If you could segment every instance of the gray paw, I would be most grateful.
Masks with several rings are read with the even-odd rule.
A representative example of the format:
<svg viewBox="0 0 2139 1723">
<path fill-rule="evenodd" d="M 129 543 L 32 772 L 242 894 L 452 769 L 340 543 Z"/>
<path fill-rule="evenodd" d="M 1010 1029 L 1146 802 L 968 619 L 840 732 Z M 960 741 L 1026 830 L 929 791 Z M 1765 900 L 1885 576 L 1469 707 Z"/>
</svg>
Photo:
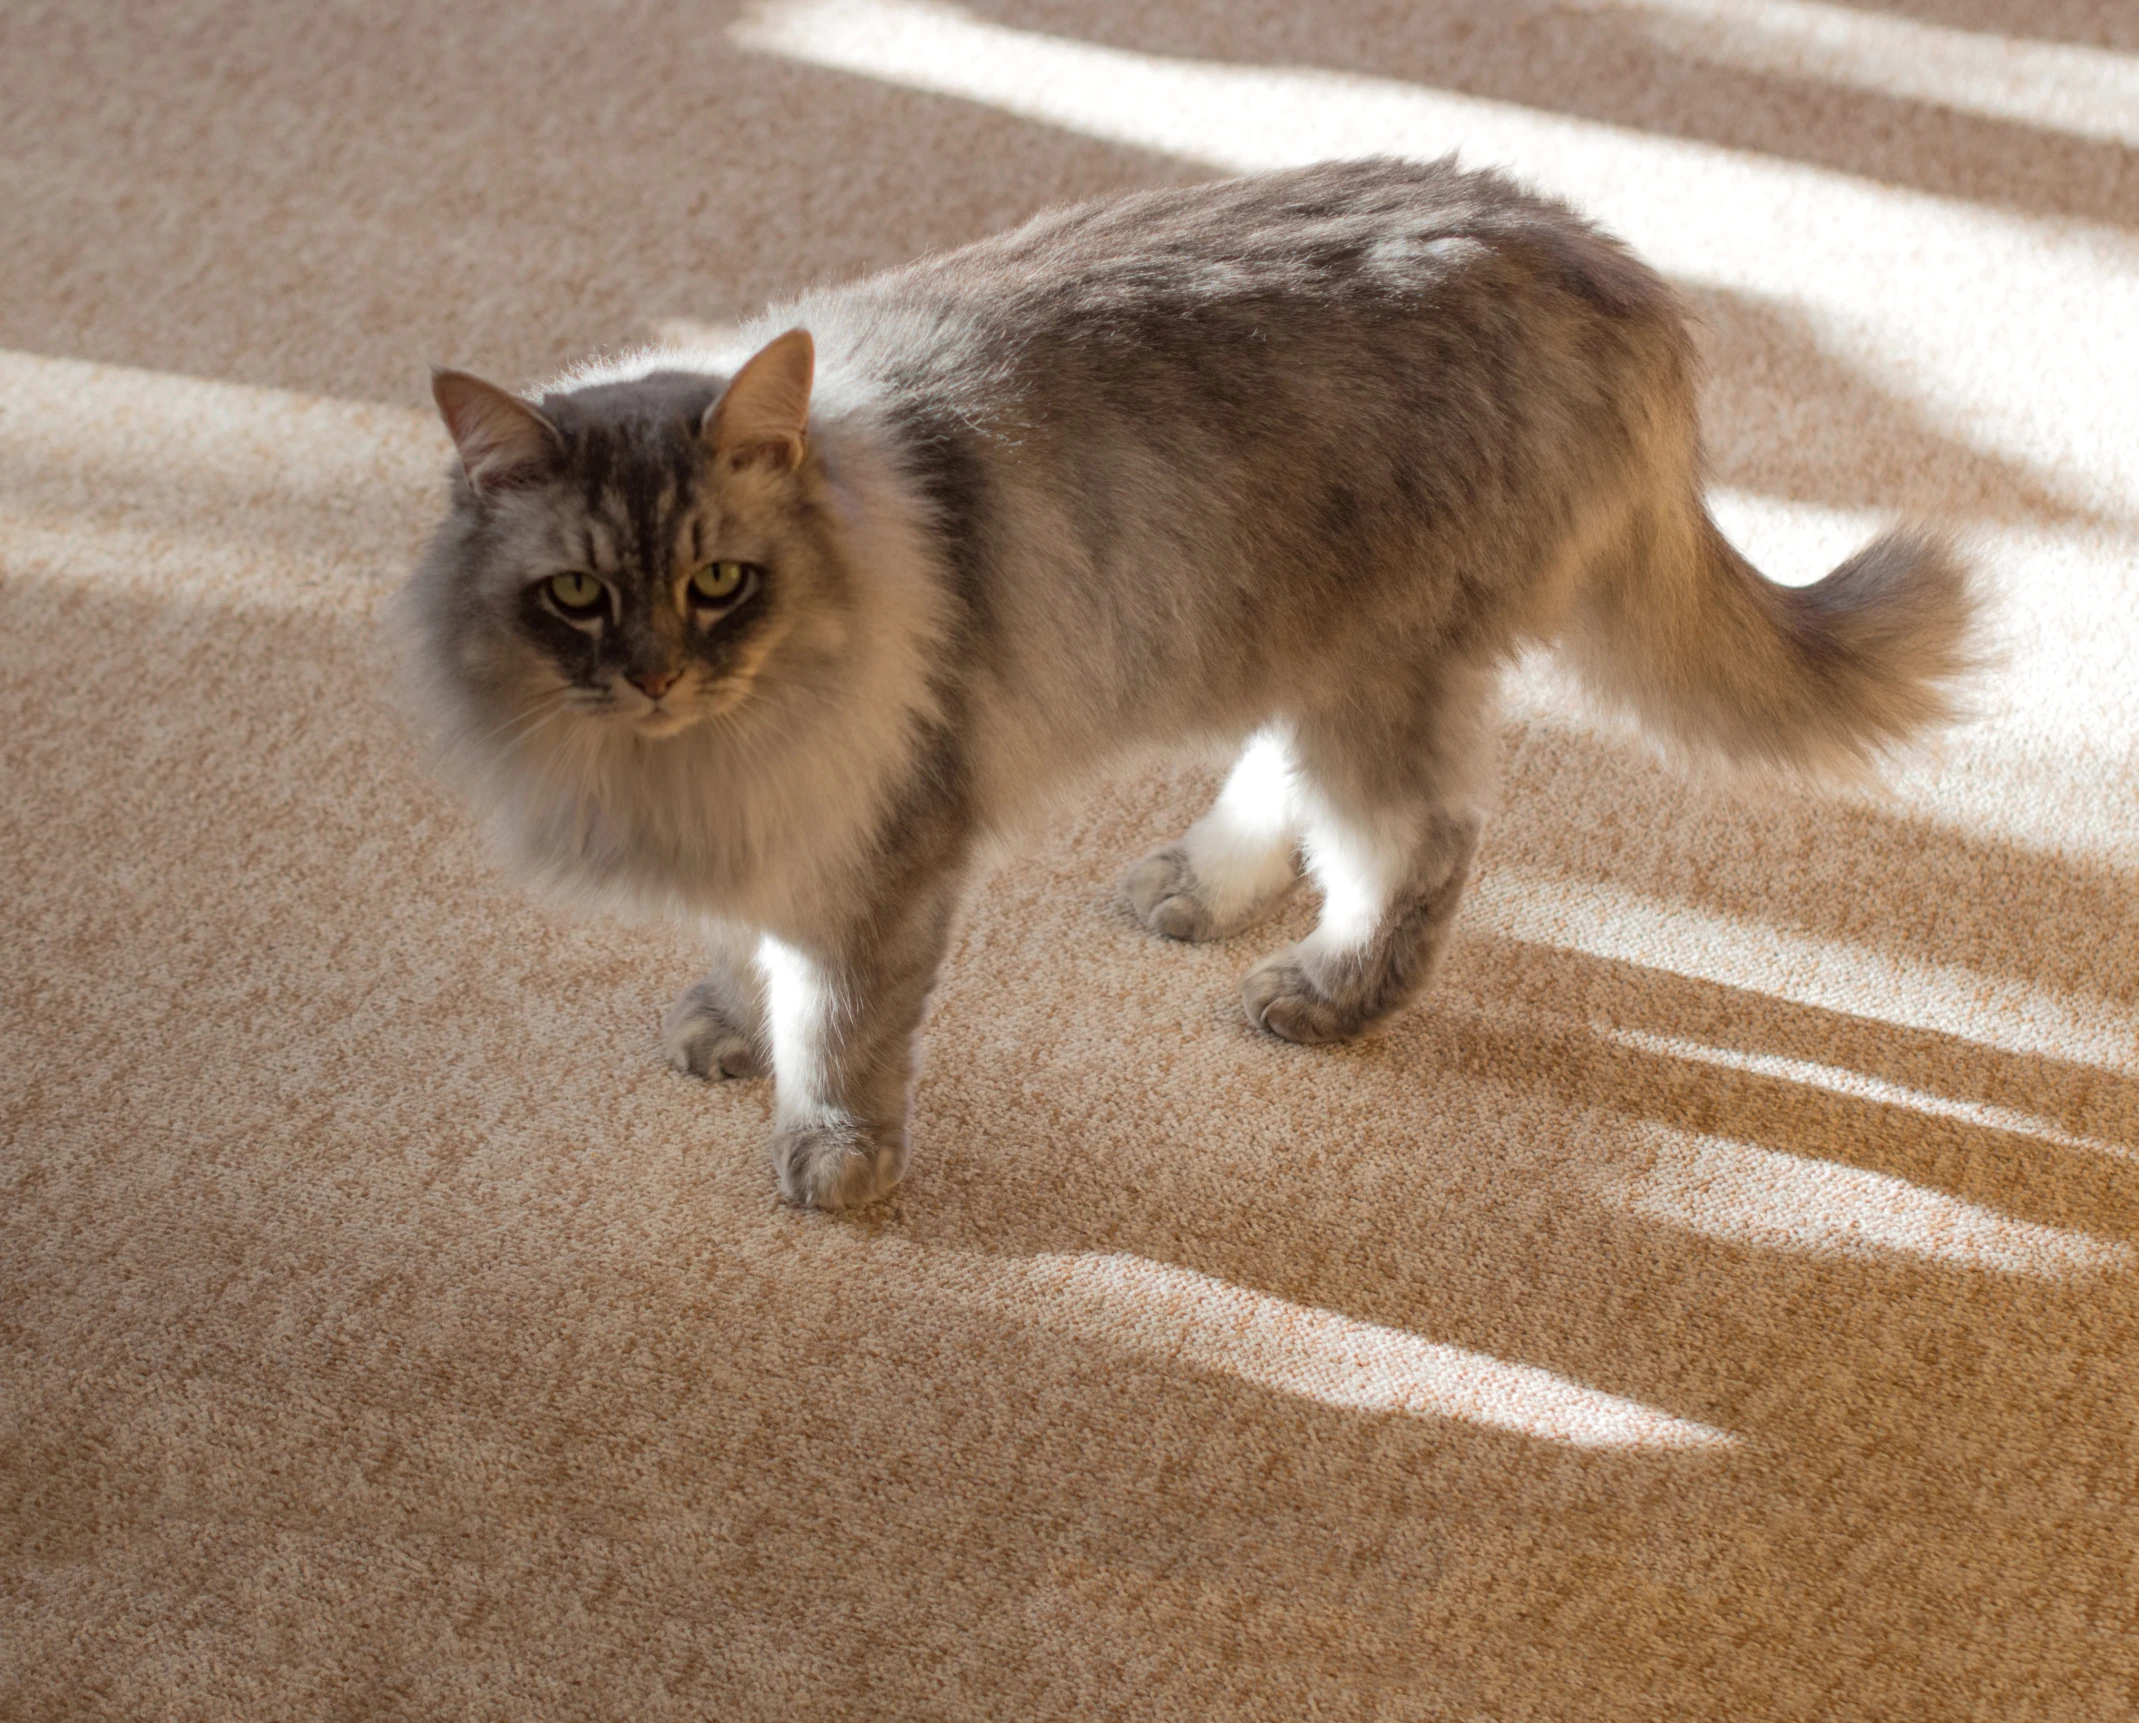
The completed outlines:
<svg viewBox="0 0 2139 1723">
<path fill-rule="evenodd" d="M 1316 986 L 1292 951 L 1276 953 L 1252 969 L 1243 980 L 1242 995 L 1248 1019 L 1258 1027 L 1285 1040 L 1305 1044 L 1320 1044 L 1352 1038 L 1367 1026 L 1372 1017 L 1357 1005 L 1331 998 Z"/>
<path fill-rule="evenodd" d="M 662 1046 L 669 1063 L 688 1074 L 707 1079 L 760 1077 L 767 1074 L 768 1063 L 762 1050 L 716 1002 L 715 989 L 703 981 L 683 994 L 668 1011 L 663 1025 Z"/>
<path fill-rule="evenodd" d="M 1204 941 L 1218 937 L 1221 931 L 1216 918 L 1198 893 L 1198 886 L 1184 850 L 1177 845 L 1157 849 L 1137 862 L 1125 876 L 1123 889 L 1132 908 L 1146 927 L 1166 937 L 1187 941 Z"/>
<path fill-rule="evenodd" d="M 903 1177 L 907 1158 L 904 1141 L 886 1141 L 855 1125 L 819 1127 L 776 1134 L 770 1144 L 771 1157 L 782 1198 L 797 1205 L 837 1211 L 865 1206 L 888 1194 Z"/>
</svg>

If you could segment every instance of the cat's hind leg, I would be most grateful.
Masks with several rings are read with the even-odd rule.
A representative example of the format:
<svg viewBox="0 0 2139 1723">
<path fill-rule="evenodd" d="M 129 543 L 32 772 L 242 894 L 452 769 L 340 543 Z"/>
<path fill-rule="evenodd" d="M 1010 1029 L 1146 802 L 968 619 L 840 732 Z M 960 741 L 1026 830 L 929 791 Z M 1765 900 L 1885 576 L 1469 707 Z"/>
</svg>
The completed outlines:
<svg viewBox="0 0 2139 1723">
<path fill-rule="evenodd" d="M 1481 787 L 1490 758 L 1491 685 L 1468 675 L 1455 678 L 1410 712 L 1370 719 L 1355 708 L 1337 720 L 1300 726 L 1294 786 L 1307 864 L 1325 899 L 1318 924 L 1306 939 L 1262 961 L 1243 980 L 1243 1004 L 1252 1023 L 1288 1041 L 1318 1043 L 1353 1037 L 1405 1004 L 1426 985 L 1443 954 L 1482 830 Z"/>
<path fill-rule="evenodd" d="M 668 1061 L 679 1070 L 707 1080 L 762 1077 L 771 1071 L 763 985 L 752 960 L 756 937 L 741 930 L 724 930 L 717 945 L 714 964 L 707 974 L 676 1000 L 663 1019 L 662 1046 Z"/>
<path fill-rule="evenodd" d="M 1298 878 L 1298 830 L 1293 761 L 1289 736 L 1284 729 L 1271 728 L 1258 732 L 1247 744 L 1210 811 L 1192 825 L 1179 842 L 1153 851 L 1132 867 L 1124 880 L 1125 895 L 1143 925 L 1167 937 L 1195 941 L 1220 938 L 1248 924 L 1291 890 Z"/>
</svg>

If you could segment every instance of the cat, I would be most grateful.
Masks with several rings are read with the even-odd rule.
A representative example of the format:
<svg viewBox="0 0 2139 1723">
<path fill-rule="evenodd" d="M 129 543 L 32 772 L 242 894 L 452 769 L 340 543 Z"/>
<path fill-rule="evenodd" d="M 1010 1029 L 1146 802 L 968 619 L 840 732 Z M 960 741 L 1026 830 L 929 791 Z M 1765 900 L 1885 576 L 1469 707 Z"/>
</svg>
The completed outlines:
<svg viewBox="0 0 2139 1723">
<path fill-rule="evenodd" d="M 787 1200 L 837 1210 L 878 1200 L 904 1175 L 916 1039 L 975 846 L 1108 758 L 1149 742 L 1222 743 L 1241 749 L 1211 811 L 1127 872 L 1126 900 L 1150 930 L 1187 941 L 1232 934 L 1311 874 L 1323 897 L 1313 932 L 1247 971 L 1242 998 L 1252 1023 L 1295 1043 L 1353 1037 L 1411 1000 L 1435 971 L 1479 842 L 1500 672 L 1526 646 L 1555 643 L 1591 690 L 1679 750 L 1786 773 L 1854 773 L 1956 714 L 1979 604 L 1969 563 L 1936 533 L 1893 531 L 1805 589 L 1770 584 L 1726 542 L 1704 507 L 1693 345 L 1672 288 L 1596 226 L 1494 173 L 1381 158 L 1149 192 L 1044 213 L 1013 232 L 776 307 L 727 350 L 655 350 L 572 374 L 533 402 L 456 371 L 436 372 L 433 393 L 458 453 L 448 511 L 400 600 L 435 731 L 512 852 L 539 876 L 597 899 L 684 913 L 712 929 L 714 967 L 666 1017 L 667 1056 L 700 1077 L 776 1074 L 772 1164 Z"/>
</svg>

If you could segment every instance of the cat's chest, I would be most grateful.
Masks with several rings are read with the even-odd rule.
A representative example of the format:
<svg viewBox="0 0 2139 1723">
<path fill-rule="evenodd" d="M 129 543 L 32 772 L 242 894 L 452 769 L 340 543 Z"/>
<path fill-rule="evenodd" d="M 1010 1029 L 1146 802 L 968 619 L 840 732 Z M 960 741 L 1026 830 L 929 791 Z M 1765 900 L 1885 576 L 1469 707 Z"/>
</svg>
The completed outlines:
<svg viewBox="0 0 2139 1723">
<path fill-rule="evenodd" d="M 829 761 L 793 763 L 784 771 L 740 771 L 685 757 L 653 765 L 643 759 L 614 768 L 591 788 L 596 792 L 556 807 L 522 832 L 544 870 L 565 873 L 584 885 L 766 927 L 782 927 L 810 918 L 811 908 L 849 872 L 869 842 L 881 798 L 866 776 Z"/>
</svg>

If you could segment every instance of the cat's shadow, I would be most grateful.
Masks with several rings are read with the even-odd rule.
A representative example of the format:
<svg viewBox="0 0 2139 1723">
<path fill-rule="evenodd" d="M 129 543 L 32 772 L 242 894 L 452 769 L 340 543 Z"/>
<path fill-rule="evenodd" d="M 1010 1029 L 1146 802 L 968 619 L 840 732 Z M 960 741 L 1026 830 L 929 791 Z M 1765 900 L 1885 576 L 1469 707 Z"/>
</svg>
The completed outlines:
<svg viewBox="0 0 2139 1723">
<path fill-rule="evenodd" d="M 2091 1273 L 2128 1267 L 2139 1236 L 2139 1085 L 2124 1070 L 1837 1010 L 1486 928 L 1460 931 L 1432 992 L 1380 1034 L 1344 1048 L 1300 1049 L 1261 1036 L 1240 1015 L 1236 977 L 1256 955 L 1311 925 L 1312 898 L 1303 891 L 1258 928 L 1214 946 L 1184 947 L 1145 934 L 1106 885 L 1085 879 L 1071 927 L 1045 911 L 1103 836 L 1141 825 L 1153 836 L 1194 806 L 1208 776 L 1191 770 L 1115 786 L 1067 831 L 1058 866 L 1020 869 L 979 885 L 1011 899 L 975 914 L 929 1030 L 929 1067 L 965 1095 L 955 1127 L 919 1093 L 915 1181 L 865 1227 L 925 1243 L 1012 1257 L 1128 1254 L 1351 1318 L 1534 1362 L 1666 1404 L 1706 1404 L 1729 1360 L 1647 1357 L 1638 1334 L 1580 1317 L 1568 1288 L 1544 1284 L 1513 1297 L 1486 1330 L 1442 1327 L 1440 1285 L 1474 1284 L 1483 1256 L 1532 1273 L 1541 1225 L 1564 1235 L 1547 1283 L 1647 1254 L 1740 1312 L 1748 1346 L 1793 1298 L 1827 1309 L 1836 1297 L 1907 1320 L 1958 1295 L 2011 1336 L 2080 1298 Z M 1901 811 L 1801 796 L 1765 810 L 1722 863 L 1664 891 L 1736 915 L 2075 994 L 2122 972 L 2116 954 L 2139 945 L 2132 883 L 2112 868 L 1944 829 Z M 1883 914 L 1843 875 L 1814 888 L 1783 859 L 1775 887 L 1751 905 L 1731 884 L 1793 817 L 1882 858 L 1877 898 L 1897 906 L 1951 902 L 1950 915 Z M 1559 739 L 1555 768 L 1580 786 L 1487 846 L 1481 864 L 1540 850 L 1591 804 L 1642 795 L 1639 756 L 1605 739 Z M 1814 1194 L 1773 1221 L 1769 1243 L 1704 1229 L 1698 1167 L 1704 1148 Z M 1967 1241 L 2006 1228 L 2045 1255 L 2033 1268 Z M 1136 1072 L 1145 1121 L 1133 1131 L 1117 1116 L 1122 1065 Z M 1103 1122 L 1064 1102 L 1096 1083 L 1118 1092 Z M 1719 822 L 1746 823 L 1746 808 L 1715 792 L 1687 789 Z M 2023 940 L 1999 928 L 2014 900 L 2040 905 Z M 1614 868 L 1583 848 L 1574 869 L 1609 886 Z M 1003 976 L 1015 974 L 1038 996 L 1006 1009 Z M 1891 1233 L 1894 1213 L 1924 1220 L 1924 1238 Z M 1739 1206 L 1757 1231 L 1764 1199 L 1750 1187 Z M 1019 1199 L 1030 1179 L 1051 1193 L 1037 1210 Z M 970 1111 L 975 1088 L 1000 1103 L 981 1120 Z M 1504 1191 L 1507 1236 L 1488 1220 Z"/>
<path fill-rule="evenodd" d="M 1259 949 L 1305 924 L 1305 904 L 1221 947 L 1125 949 L 1145 935 L 1095 892 L 1079 921 L 1112 964 L 1144 962 L 1164 976 L 1136 1002 L 1160 1008 L 1142 1032 L 1108 1001 L 1121 1044 L 1095 1047 L 1091 1023 L 1068 1022 L 1049 1046 L 1029 1020 L 976 1033 L 954 983 L 932 1032 L 931 1066 L 964 1095 L 955 1130 L 922 1089 L 914 1179 L 883 1212 L 843 1223 L 869 1235 L 1057 1276 L 1082 1263 L 1137 1284 L 1229 1289 L 1311 1326 L 1321 1313 L 1522 1367 L 1732 1433 L 1740 1448 L 1708 1455 L 1546 1453 L 1577 1472 L 1655 1470 L 1705 1524 L 1764 1514 L 1848 1464 L 1854 1436 L 1833 1423 L 1838 1396 L 1903 1452 L 1930 1451 L 1960 1440 L 2023 1448 L 2038 1437 L 2031 1373 L 2058 1368 L 2039 1337 L 2124 1321 L 2095 1291 L 2100 1275 L 2128 1276 L 2139 1241 L 2139 1085 L 2119 1071 L 1803 1004 L 1564 947 L 1486 933 L 1459 934 L 1434 993 L 1382 1035 L 1338 1049 L 1299 1049 L 1265 1039 L 1241 1020 L 1229 980 Z M 1202 1350 L 1138 1307 L 1097 1323 L 1075 1302 L 1030 1316 L 1039 1353 L 1150 1349 L 1182 1381 L 1225 1377 L 1226 1330 Z M 1930 1395 L 1896 1361 L 1946 1353 L 1966 1357 Z M 1927 1549 L 1946 1536 L 1939 1510 L 1927 1509 L 1894 1534 Z M 1121 1075 L 1108 1062 L 1142 1073 L 1137 1125 L 1121 1118 Z M 965 955 L 1000 974 L 1029 957 L 982 943 Z M 1115 1091 L 1101 1118 L 1076 1105 L 1094 1079 Z M 982 1074 L 1021 1042 L 1017 1084 Z M 1241 1341 L 1244 1377 L 1228 1394 L 1258 1382 L 1253 1346 Z M 1004 1103 L 976 1120 L 975 1087 Z M 1795 1202 L 1773 1213 L 1764 1177 Z"/>
</svg>

